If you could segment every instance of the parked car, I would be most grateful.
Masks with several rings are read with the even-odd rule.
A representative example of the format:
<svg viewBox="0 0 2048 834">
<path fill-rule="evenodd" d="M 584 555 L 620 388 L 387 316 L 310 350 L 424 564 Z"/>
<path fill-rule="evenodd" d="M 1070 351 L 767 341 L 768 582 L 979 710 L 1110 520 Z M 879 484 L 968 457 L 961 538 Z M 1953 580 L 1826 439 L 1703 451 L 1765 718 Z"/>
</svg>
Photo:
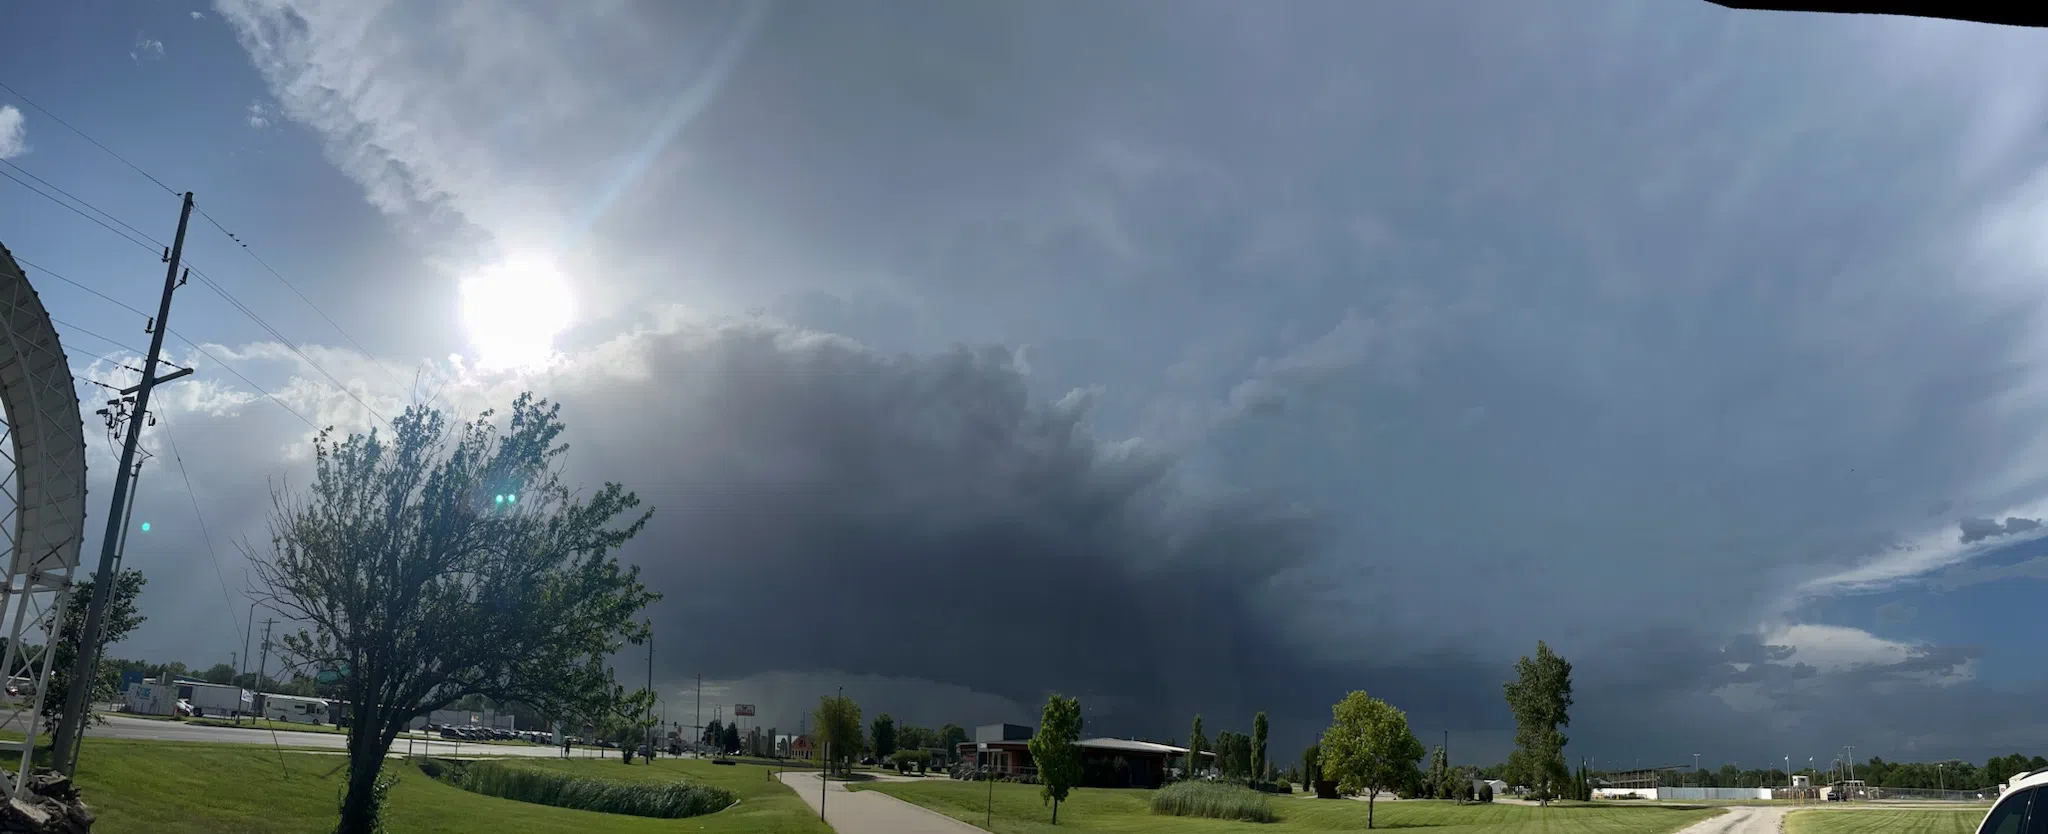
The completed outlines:
<svg viewBox="0 0 2048 834">
<path fill-rule="evenodd" d="M 2018 834 L 2039 825 L 2044 814 L 2048 814 L 2048 769 L 2036 770 L 2014 777 L 1998 800 L 1987 813 L 1976 829 L 1978 834 Z M 2030 803 L 2039 806 L 2031 809 L 2032 820 L 2028 820 Z"/>
</svg>

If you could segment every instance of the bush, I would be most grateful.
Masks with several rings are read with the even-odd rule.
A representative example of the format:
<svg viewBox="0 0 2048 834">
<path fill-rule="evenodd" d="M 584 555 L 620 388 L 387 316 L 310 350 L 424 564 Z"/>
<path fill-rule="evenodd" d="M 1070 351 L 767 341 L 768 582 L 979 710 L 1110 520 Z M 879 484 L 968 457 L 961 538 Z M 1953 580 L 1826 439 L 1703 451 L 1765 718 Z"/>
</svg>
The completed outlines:
<svg viewBox="0 0 2048 834">
<path fill-rule="evenodd" d="M 586 777 L 537 768 L 513 766 L 494 761 L 462 762 L 449 761 L 421 767 L 429 776 L 468 791 L 494 797 L 580 810 L 670 819 L 694 816 L 723 810 L 736 802 L 738 797 L 726 789 L 681 781 L 669 783 L 622 782 Z"/>
<path fill-rule="evenodd" d="M 1482 783 L 1479 788 L 1478 792 L 1477 801 L 1483 803 L 1489 803 L 1493 801 L 1493 790 L 1490 783 Z"/>
<path fill-rule="evenodd" d="M 1243 787 L 1213 782 L 1190 781 L 1173 784 L 1155 791 L 1151 800 L 1152 812 L 1159 814 L 1271 823 L 1277 819 L 1265 794 Z"/>
<path fill-rule="evenodd" d="M 1251 789 L 1262 793 L 1275 794 L 1292 794 L 1292 785 L 1287 781 L 1255 781 L 1248 784 Z"/>
</svg>

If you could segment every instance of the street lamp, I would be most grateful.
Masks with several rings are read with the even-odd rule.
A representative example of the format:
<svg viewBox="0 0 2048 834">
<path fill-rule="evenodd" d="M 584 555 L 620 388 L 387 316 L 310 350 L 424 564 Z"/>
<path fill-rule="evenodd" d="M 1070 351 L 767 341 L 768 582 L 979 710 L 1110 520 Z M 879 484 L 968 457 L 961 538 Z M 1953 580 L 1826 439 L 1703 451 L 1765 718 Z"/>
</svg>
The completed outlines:
<svg viewBox="0 0 2048 834">
<path fill-rule="evenodd" d="M 1696 779 L 1699 783 L 1699 787 L 1701 787 L 1704 795 L 1705 786 L 1703 773 L 1700 768 L 1700 753 L 1693 754 L 1695 761 L 1695 765 Z"/>
</svg>

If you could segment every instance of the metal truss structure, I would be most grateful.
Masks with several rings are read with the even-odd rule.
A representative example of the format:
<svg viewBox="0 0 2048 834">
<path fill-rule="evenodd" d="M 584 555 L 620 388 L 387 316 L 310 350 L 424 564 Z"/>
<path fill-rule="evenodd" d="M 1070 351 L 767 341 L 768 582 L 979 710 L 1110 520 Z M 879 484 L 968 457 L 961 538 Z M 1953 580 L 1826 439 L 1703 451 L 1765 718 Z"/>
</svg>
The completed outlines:
<svg viewBox="0 0 2048 834">
<path fill-rule="evenodd" d="M 0 405 L 4 405 L 5 426 L 0 429 L 0 534 L 5 537 L 5 583 L 0 585 L 0 618 L 5 618 L 6 640 L 0 659 L 6 689 L 0 693 L 0 727 L 21 733 L 23 740 L 0 743 L 0 795 L 11 797 L 19 793 L 33 766 L 34 744 L 42 731 L 40 714 L 50 686 L 55 640 L 78 566 L 86 513 L 85 439 L 81 408 L 68 362 L 48 313 L 12 254 L 0 245 Z"/>
</svg>

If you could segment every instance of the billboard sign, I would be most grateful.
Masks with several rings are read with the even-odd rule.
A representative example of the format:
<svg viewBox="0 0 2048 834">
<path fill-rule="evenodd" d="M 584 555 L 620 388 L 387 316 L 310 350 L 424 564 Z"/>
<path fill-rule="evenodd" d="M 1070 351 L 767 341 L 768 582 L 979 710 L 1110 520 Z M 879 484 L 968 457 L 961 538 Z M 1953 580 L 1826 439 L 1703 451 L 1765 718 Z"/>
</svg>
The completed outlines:
<svg viewBox="0 0 2048 834">
<path fill-rule="evenodd" d="M 752 717 L 756 715 L 755 706 L 751 704 L 736 704 L 734 715 L 741 717 Z"/>
</svg>

